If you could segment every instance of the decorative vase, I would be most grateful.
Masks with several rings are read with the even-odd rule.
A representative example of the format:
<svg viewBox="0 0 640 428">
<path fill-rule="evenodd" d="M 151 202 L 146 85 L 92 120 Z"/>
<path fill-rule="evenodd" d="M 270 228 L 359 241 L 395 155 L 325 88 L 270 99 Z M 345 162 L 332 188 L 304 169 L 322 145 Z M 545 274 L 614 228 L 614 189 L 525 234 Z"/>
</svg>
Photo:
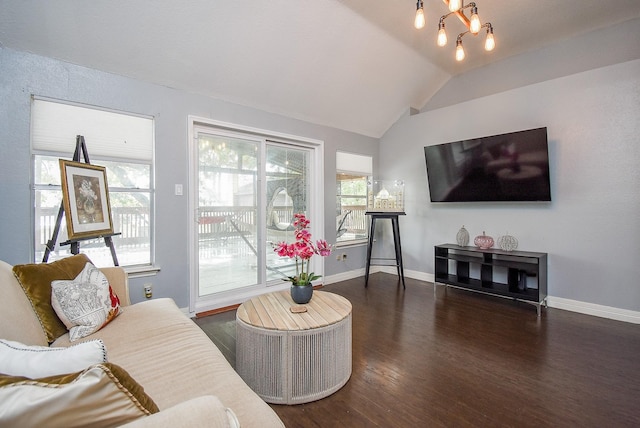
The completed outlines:
<svg viewBox="0 0 640 428">
<path fill-rule="evenodd" d="M 93 214 L 95 211 L 95 204 L 92 198 L 88 197 L 87 197 L 84 202 L 83 207 L 84 211 L 88 214 Z"/>
<path fill-rule="evenodd" d="M 491 236 L 487 236 L 483 230 L 483 234 L 479 236 L 475 237 L 474 242 L 475 245 L 481 249 L 488 249 L 494 246 L 494 240 Z"/>
<path fill-rule="evenodd" d="M 497 243 L 499 247 L 503 250 L 508 251 L 512 251 L 516 249 L 518 245 L 518 240 L 514 237 L 508 234 L 508 231 L 507 234 L 498 238 Z"/>
<path fill-rule="evenodd" d="M 463 225 L 458 232 L 456 236 L 456 240 L 458 245 L 462 247 L 467 246 L 469 242 L 469 234 L 467 230 Z"/>
<path fill-rule="evenodd" d="M 310 283 L 309 285 L 292 285 L 290 290 L 292 299 L 295 303 L 300 304 L 306 304 L 311 300 L 313 292 L 313 287 Z"/>
</svg>

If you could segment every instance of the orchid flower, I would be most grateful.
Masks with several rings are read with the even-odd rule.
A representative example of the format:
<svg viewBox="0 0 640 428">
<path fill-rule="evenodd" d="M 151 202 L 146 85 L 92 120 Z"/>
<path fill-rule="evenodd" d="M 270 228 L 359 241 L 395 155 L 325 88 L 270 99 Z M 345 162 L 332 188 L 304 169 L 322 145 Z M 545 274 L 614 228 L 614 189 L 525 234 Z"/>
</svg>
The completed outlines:
<svg viewBox="0 0 640 428">
<path fill-rule="evenodd" d="M 303 213 L 295 213 L 293 225 L 295 229 L 294 235 L 295 239 L 295 243 L 280 242 L 274 245 L 274 251 L 281 257 L 287 257 L 295 259 L 296 265 L 296 276 L 284 278 L 282 280 L 289 281 L 294 285 L 311 285 L 312 281 L 321 277 L 321 275 L 316 275 L 312 272 L 309 272 L 310 259 L 316 254 L 325 257 L 331 254 L 332 249 L 325 239 L 320 239 L 313 243 L 311 233 L 307 230 L 309 226 L 310 222 Z"/>
</svg>

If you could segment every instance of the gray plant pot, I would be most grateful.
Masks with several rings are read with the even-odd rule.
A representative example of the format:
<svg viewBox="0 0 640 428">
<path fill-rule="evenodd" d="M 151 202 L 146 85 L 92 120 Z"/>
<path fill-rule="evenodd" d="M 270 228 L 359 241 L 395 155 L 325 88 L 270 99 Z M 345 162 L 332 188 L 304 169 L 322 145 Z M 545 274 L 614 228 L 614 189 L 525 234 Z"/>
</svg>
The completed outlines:
<svg viewBox="0 0 640 428">
<path fill-rule="evenodd" d="M 294 302 L 298 304 L 306 304 L 311 300 L 313 292 L 313 285 L 299 286 L 291 285 L 291 296 Z"/>
</svg>

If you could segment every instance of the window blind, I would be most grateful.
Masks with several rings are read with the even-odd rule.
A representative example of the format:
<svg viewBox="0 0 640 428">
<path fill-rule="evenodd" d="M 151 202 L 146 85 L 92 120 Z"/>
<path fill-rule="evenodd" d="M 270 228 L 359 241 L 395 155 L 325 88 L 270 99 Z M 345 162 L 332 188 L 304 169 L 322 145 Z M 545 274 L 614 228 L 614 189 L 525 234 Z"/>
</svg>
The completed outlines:
<svg viewBox="0 0 640 428">
<path fill-rule="evenodd" d="M 336 156 L 336 170 L 339 172 L 348 173 L 352 173 L 368 175 L 372 175 L 372 157 L 364 155 L 361 155 L 337 151 Z"/>
<path fill-rule="evenodd" d="M 47 151 L 73 154 L 77 135 L 83 135 L 90 156 L 96 156 L 146 161 L 151 162 L 153 158 L 153 144 L 154 130 L 153 119 L 137 116 L 34 98 L 32 102 L 31 135 L 32 150 Z"/>
</svg>

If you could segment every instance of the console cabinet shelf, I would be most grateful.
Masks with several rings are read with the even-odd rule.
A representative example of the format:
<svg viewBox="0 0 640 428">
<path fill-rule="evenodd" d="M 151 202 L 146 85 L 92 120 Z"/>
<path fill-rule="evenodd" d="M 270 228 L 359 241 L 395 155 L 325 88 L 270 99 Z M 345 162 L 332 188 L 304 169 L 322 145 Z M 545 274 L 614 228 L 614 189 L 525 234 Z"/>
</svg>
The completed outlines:
<svg viewBox="0 0 640 428">
<path fill-rule="evenodd" d="M 495 249 L 482 250 L 476 247 L 463 247 L 453 244 L 436 245 L 434 249 L 435 261 L 435 282 L 460 288 L 472 290 L 531 303 L 537 306 L 537 312 L 540 316 L 541 304 L 546 304 L 547 294 L 547 253 L 516 251 L 506 251 Z"/>
</svg>

